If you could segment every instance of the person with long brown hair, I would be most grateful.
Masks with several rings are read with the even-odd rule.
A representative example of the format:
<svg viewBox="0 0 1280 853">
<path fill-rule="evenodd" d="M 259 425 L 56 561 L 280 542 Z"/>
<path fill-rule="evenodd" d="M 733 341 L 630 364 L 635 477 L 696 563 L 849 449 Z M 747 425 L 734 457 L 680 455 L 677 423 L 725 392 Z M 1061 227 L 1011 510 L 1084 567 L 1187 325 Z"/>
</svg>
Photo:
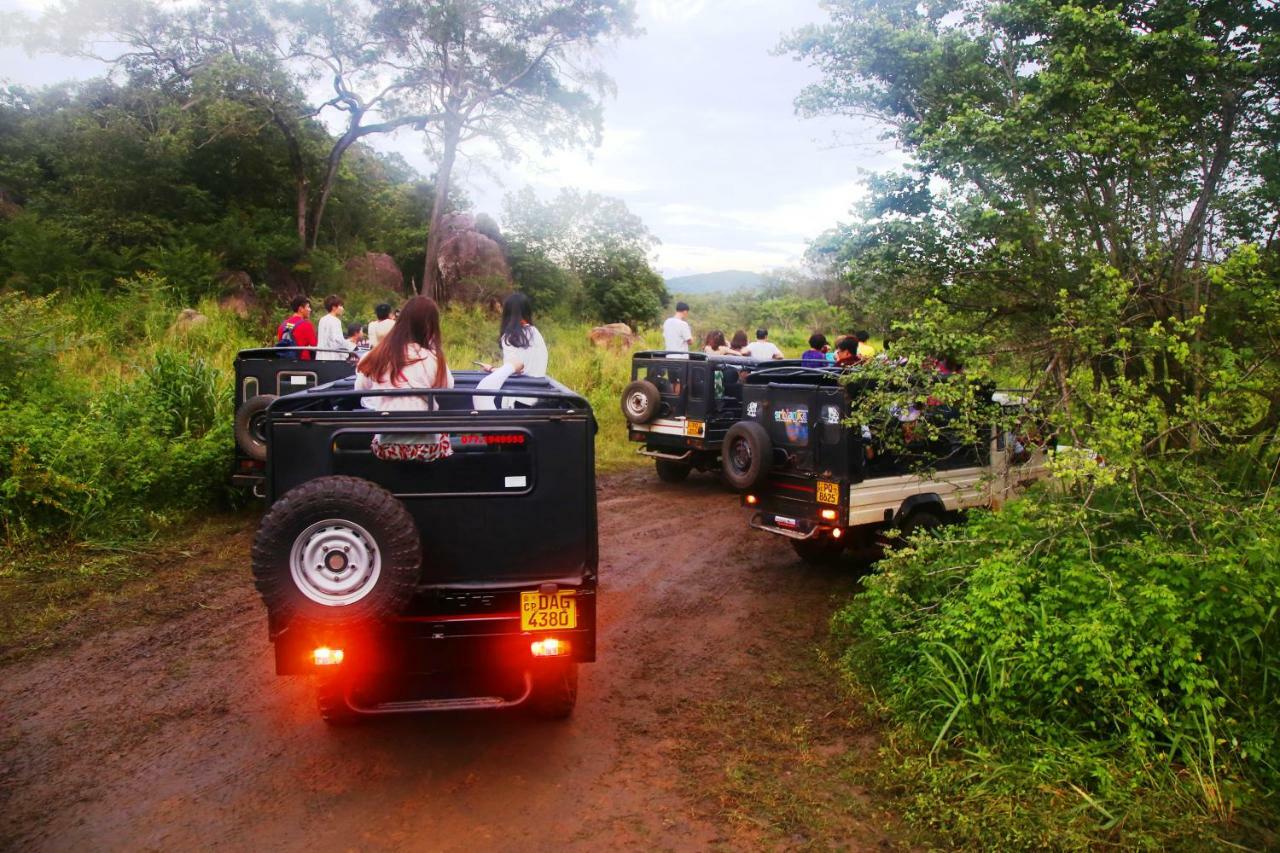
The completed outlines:
<svg viewBox="0 0 1280 853">
<path fill-rule="evenodd" d="M 705 335 L 704 344 L 704 352 L 708 354 L 737 354 L 728 344 L 723 330 L 712 330 Z"/>
<path fill-rule="evenodd" d="M 381 391 L 408 388 L 451 388 L 455 385 L 442 348 L 439 310 L 435 300 L 417 295 L 406 302 L 392 328 L 358 364 L 355 387 L 359 391 Z M 433 461 L 453 454 L 447 434 L 397 434 L 375 435 L 371 447 L 377 458 L 389 460 Z M 382 411 L 431 411 L 437 407 L 430 397 L 411 395 L 376 395 L 361 399 L 365 406 Z"/>
</svg>

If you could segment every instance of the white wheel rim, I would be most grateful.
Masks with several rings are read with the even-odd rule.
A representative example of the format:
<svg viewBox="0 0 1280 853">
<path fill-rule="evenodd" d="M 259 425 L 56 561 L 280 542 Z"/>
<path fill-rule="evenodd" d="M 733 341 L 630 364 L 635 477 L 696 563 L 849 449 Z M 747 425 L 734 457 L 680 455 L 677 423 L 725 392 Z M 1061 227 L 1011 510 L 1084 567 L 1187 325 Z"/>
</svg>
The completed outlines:
<svg viewBox="0 0 1280 853">
<path fill-rule="evenodd" d="M 642 415 L 645 411 L 647 400 L 644 394 L 638 391 L 632 393 L 628 399 L 628 406 L 631 413 L 637 416 Z"/>
<path fill-rule="evenodd" d="M 339 607 L 357 603 L 375 588 L 381 569 L 380 553 L 373 538 L 362 526 L 348 520 L 328 519 L 310 525 L 295 539 L 290 556 L 291 575 L 296 588 L 311 601 L 324 606 Z"/>
</svg>

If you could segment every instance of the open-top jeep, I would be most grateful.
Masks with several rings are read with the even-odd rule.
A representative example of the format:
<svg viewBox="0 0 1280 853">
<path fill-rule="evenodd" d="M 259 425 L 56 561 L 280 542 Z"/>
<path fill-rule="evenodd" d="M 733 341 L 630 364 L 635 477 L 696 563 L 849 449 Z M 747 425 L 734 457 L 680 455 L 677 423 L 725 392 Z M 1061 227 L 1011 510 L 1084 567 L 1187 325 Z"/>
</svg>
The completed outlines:
<svg viewBox="0 0 1280 853">
<path fill-rule="evenodd" d="M 742 415 L 742 382 L 751 372 L 766 366 L 793 363 L 776 361 L 762 363 L 746 357 L 663 351 L 643 351 L 633 354 L 631 380 L 621 395 L 621 407 L 628 424 L 630 441 L 644 443 L 638 452 L 655 459 L 657 474 L 665 482 L 682 482 L 693 469 L 716 470 L 719 466 L 722 443 L 729 429 Z"/>
<path fill-rule="evenodd" d="M 260 492 L 267 460 L 267 447 L 264 426 L 267 407 L 278 397 L 304 390 L 354 374 L 355 364 L 347 358 L 340 360 L 314 360 L 314 353 L 332 351 L 314 347 L 271 347 L 241 350 L 234 361 L 235 379 L 234 397 L 235 413 L 234 429 L 236 444 L 232 483 Z M 313 353 L 313 359 L 303 361 L 298 357 L 301 352 Z"/>
<path fill-rule="evenodd" d="M 270 505 L 254 541 L 252 562 L 256 585 L 267 607 L 278 675 L 316 674 L 320 712 L 330 722 L 347 721 L 367 714 L 504 707 L 525 704 L 544 716 L 567 717 L 577 698 L 577 663 L 594 661 L 598 551 L 594 467 L 594 416 L 586 400 L 551 379 L 514 377 L 498 392 L 474 392 L 482 373 L 458 372 L 454 389 L 358 392 L 349 378 L 278 399 L 268 407 L 264 428 L 269 449 L 264 492 Z M 429 397 L 435 410 L 379 412 L 361 402 L 381 395 Z M 420 447 L 436 449 L 425 456 L 413 452 Z M 492 405 L 510 397 L 511 408 Z"/>
<path fill-rule="evenodd" d="M 838 556 L 845 548 L 876 545 L 880 533 L 893 526 L 906 532 L 938 525 L 966 508 L 1000 506 L 1018 489 L 1047 475 L 1045 449 L 1014 440 L 1004 429 L 993 426 L 977 435 L 942 429 L 931 439 L 899 442 L 896 450 L 865 427 L 850 424 L 850 394 L 860 393 L 860 380 L 844 383 L 841 369 L 784 367 L 763 369 L 746 378 L 743 419 L 730 429 L 724 444 L 725 477 L 744 490 L 743 503 L 753 511 L 751 526 L 788 538 L 805 561 L 822 562 Z M 1004 405 L 1017 405 L 1016 398 L 996 392 L 991 399 Z M 896 428 L 912 431 L 911 421 L 896 422 Z"/>
</svg>

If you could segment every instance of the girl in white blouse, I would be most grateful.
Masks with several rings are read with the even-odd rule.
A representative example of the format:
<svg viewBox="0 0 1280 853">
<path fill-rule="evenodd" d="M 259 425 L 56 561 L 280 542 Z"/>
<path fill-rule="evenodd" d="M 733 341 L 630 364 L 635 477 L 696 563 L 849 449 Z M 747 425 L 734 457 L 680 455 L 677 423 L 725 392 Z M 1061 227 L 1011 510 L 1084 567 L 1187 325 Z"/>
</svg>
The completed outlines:
<svg viewBox="0 0 1280 853">
<path fill-rule="evenodd" d="M 512 372 L 535 378 L 547 377 L 548 353 L 546 344 L 540 333 L 532 323 L 532 310 L 529 298 L 521 292 L 515 292 L 508 296 L 504 302 L 499 343 L 501 347 L 504 366 L 512 367 Z M 538 398 L 503 398 L 502 408 L 510 408 L 516 403 L 535 406 Z M 494 367 L 483 365 L 486 370 L 493 371 Z"/>
<path fill-rule="evenodd" d="M 439 312 L 436 302 L 428 297 L 416 296 L 406 303 L 396 324 L 358 364 L 354 388 L 361 391 L 409 388 L 453 388 L 454 380 L 442 351 Z M 432 461 L 453 455 L 448 434 L 376 434 L 370 447 L 376 457 L 388 460 Z M 392 396 L 375 395 L 361 399 L 364 406 L 382 411 L 429 411 L 438 408 L 429 397 L 412 395 Z"/>
</svg>

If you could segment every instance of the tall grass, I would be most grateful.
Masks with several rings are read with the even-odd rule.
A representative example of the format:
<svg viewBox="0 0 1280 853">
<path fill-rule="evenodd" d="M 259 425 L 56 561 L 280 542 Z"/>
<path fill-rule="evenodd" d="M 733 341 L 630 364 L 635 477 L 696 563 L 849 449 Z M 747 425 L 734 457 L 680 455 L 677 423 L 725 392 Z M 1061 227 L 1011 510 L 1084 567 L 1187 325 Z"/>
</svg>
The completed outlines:
<svg viewBox="0 0 1280 853">
<path fill-rule="evenodd" d="M 630 381 L 630 350 L 601 348 L 591 344 L 588 334 L 595 324 L 535 317 L 535 323 L 547 342 L 549 353 L 549 375 L 585 397 L 591 405 L 599 425 L 596 441 L 597 469 L 603 472 L 615 471 L 644 461 L 627 440 L 627 430 L 620 406 L 620 391 Z M 442 333 L 449 363 L 456 369 L 470 369 L 473 361 L 492 363 L 500 359 L 498 318 L 481 309 L 449 307 L 442 315 Z M 648 330 L 637 347 L 660 348 L 662 341 L 660 331 Z"/>
</svg>

